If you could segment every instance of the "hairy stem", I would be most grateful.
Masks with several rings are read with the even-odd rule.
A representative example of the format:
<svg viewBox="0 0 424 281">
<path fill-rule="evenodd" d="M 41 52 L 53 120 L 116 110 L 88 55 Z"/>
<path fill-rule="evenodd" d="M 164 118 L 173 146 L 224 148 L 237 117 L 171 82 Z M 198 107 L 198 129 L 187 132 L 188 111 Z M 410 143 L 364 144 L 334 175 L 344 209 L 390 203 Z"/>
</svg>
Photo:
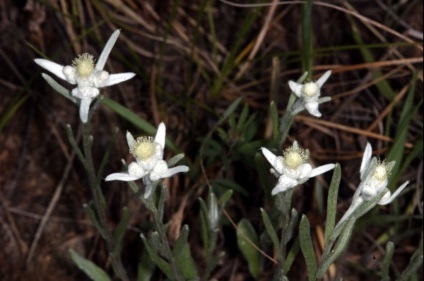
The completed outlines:
<svg viewBox="0 0 424 281">
<path fill-rule="evenodd" d="M 279 193 L 277 195 L 277 208 L 281 214 L 281 221 L 282 231 L 280 241 L 279 269 L 279 279 L 284 281 L 285 275 L 284 269 L 286 254 L 286 245 L 288 241 L 286 241 L 286 237 L 289 235 L 288 231 L 288 227 L 290 220 L 291 201 L 293 192 L 293 189 L 290 189 L 285 192 Z"/>
<path fill-rule="evenodd" d="M 104 234 L 104 238 L 106 242 L 109 255 L 111 259 L 113 269 L 116 275 L 121 280 L 125 281 L 129 281 L 127 274 L 123 267 L 121 257 L 119 253 L 113 253 L 113 249 L 115 248 L 115 240 L 112 234 L 109 230 L 107 224 L 106 203 L 100 187 L 100 181 L 96 181 L 96 172 L 93 161 L 91 148 L 92 144 L 92 138 L 90 132 L 90 127 L 88 123 L 83 123 L 83 147 L 85 164 L 84 166 L 86 169 L 88 179 L 89 187 L 93 197 L 94 206 L 97 214 L 100 226 L 99 232 Z"/>
<path fill-rule="evenodd" d="M 164 247 L 166 258 L 168 259 L 171 269 L 176 281 L 184 281 L 184 279 L 181 274 L 179 270 L 175 259 L 169 244 L 164 225 L 157 209 L 153 201 L 153 195 L 152 195 L 147 198 L 145 202 L 147 207 L 151 212 L 152 213 L 156 230 L 158 232 L 161 242 Z"/>
</svg>

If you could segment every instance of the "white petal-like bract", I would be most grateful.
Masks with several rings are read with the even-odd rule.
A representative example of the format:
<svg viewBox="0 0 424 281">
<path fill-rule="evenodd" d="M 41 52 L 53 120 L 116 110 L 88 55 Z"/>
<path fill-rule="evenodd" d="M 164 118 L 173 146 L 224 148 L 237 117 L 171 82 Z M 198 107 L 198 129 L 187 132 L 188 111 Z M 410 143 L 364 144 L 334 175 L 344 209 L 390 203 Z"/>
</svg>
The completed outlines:
<svg viewBox="0 0 424 281">
<path fill-rule="evenodd" d="M 333 169 L 334 169 L 335 165 L 336 164 L 325 164 L 327 165 L 320 166 L 316 168 L 314 168 L 311 172 L 310 177 L 314 177 L 324 173 Z"/>
<path fill-rule="evenodd" d="M 331 74 L 331 70 L 324 73 L 316 82 L 308 82 L 301 84 L 293 81 L 289 81 L 288 84 L 292 92 L 299 98 L 300 98 L 300 102 L 296 102 L 291 109 L 293 114 L 296 114 L 304 109 L 305 109 L 312 115 L 316 117 L 321 117 L 322 115 L 319 110 L 319 104 L 327 99 L 320 98 L 322 85 L 327 81 Z"/>
<path fill-rule="evenodd" d="M 327 81 L 330 76 L 332 72 L 333 71 L 329 70 L 327 71 L 315 82 L 318 86 L 320 89 L 326 81 Z"/>
<path fill-rule="evenodd" d="M 126 133 L 127 142 L 131 152 L 137 160 L 128 166 L 128 173 L 115 173 L 108 176 L 105 180 L 114 180 L 131 181 L 139 179 L 142 179 L 146 187 L 144 196 L 146 198 L 151 195 L 153 183 L 161 179 L 173 176 L 175 174 L 189 171 L 188 167 L 183 165 L 169 168 L 167 163 L 163 159 L 163 151 L 165 146 L 166 132 L 166 127 L 162 121 L 159 125 L 154 139 L 150 137 L 140 137 L 135 140 L 130 131 Z M 176 163 L 171 161 L 170 165 L 174 165 Z"/>
<path fill-rule="evenodd" d="M 134 181 L 140 178 L 138 178 L 131 176 L 127 173 L 115 173 L 108 175 L 105 179 L 105 181 L 112 181 L 116 180 L 123 181 Z"/>
<path fill-rule="evenodd" d="M 371 160 L 372 152 L 372 148 L 369 142 L 367 142 L 366 148 L 363 154 L 360 170 L 360 178 L 363 179 L 364 177 L 364 171 L 368 169 Z"/>
<path fill-rule="evenodd" d="M 44 59 L 34 59 L 35 62 L 40 66 L 54 74 L 58 77 L 64 80 L 68 80 L 67 79 L 64 73 L 63 74 L 64 66 L 48 60 Z"/>
<path fill-rule="evenodd" d="M 292 146 L 284 151 L 283 156 L 277 156 L 263 146 L 261 149 L 263 155 L 272 166 L 271 172 L 278 178 L 278 182 L 272 191 L 272 195 L 276 195 L 277 193 L 284 192 L 299 185 L 304 183 L 311 178 L 326 172 L 334 168 L 335 164 L 328 164 L 312 169 L 311 165 L 307 162 L 309 157 L 309 151 L 299 148 L 298 143 L 295 141 Z"/>
<path fill-rule="evenodd" d="M 64 80 L 71 84 L 75 84 L 78 86 L 72 90 L 72 95 L 77 98 L 81 99 L 80 108 L 80 118 L 83 123 L 89 122 L 88 121 L 90 105 L 93 99 L 99 95 L 99 88 L 110 86 L 125 81 L 134 77 L 135 73 L 128 73 L 110 74 L 103 70 L 107 59 L 120 33 L 120 30 L 116 30 L 111 36 L 107 42 L 96 64 L 93 56 L 87 53 L 82 54 L 72 61 L 72 65 L 64 66 L 48 60 L 42 59 L 35 59 L 34 61 L 39 65 Z"/>
<path fill-rule="evenodd" d="M 132 78 L 136 75 L 135 74 L 130 72 L 128 73 L 110 74 L 107 80 L 98 87 L 105 87 L 110 86 L 123 82 Z"/>
</svg>

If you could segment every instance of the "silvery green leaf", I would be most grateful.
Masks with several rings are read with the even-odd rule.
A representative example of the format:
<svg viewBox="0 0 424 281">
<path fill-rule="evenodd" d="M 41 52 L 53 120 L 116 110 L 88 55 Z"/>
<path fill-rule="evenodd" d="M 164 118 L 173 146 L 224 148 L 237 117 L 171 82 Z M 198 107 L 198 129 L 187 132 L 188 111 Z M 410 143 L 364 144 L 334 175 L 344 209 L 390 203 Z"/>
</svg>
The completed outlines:
<svg viewBox="0 0 424 281">
<path fill-rule="evenodd" d="M 297 225 L 298 219 L 298 213 L 296 209 L 292 208 L 290 219 L 287 228 L 285 232 L 284 243 L 287 244 L 290 240 L 291 239 L 294 232 L 295 226 Z"/>
<path fill-rule="evenodd" d="M 181 154 L 178 154 L 174 156 L 170 159 L 168 160 L 167 164 L 169 168 L 173 167 L 174 166 L 181 160 L 184 158 L 184 153 L 179 153 Z"/>
<path fill-rule="evenodd" d="M 155 269 L 155 265 L 150 257 L 150 256 L 147 250 L 144 250 L 139 261 L 137 271 L 137 281 L 152 281 L 152 279 L 151 279 Z"/>
<path fill-rule="evenodd" d="M 196 265 L 192 257 L 188 243 L 186 243 L 181 250 L 179 255 L 175 256 L 176 261 L 179 269 L 181 273 L 183 276 L 184 280 L 192 280 L 194 281 L 199 280 L 198 274 L 196 269 Z"/>
<path fill-rule="evenodd" d="M 163 259 L 157 255 L 156 251 L 154 250 L 149 242 L 144 235 L 145 234 L 142 234 L 140 235 L 143 241 L 146 248 L 149 253 L 151 259 L 170 280 L 173 280 L 173 277 L 171 269 L 168 262 Z"/>
<path fill-rule="evenodd" d="M 310 281 L 315 281 L 315 274 L 317 270 L 317 264 L 316 257 L 312 242 L 310 231 L 310 225 L 307 218 L 304 214 L 301 219 L 299 230 L 299 239 L 302 252 L 306 262 L 308 275 Z"/>
<path fill-rule="evenodd" d="M 274 248 L 276 252 L 279 257 L 279 259 L 282 259 L 281 252 L 279 251 L 280 247 L 280 244 L 275 229 L 272 224 L 270 220 L 268 215 L 264 209 L 260 208 L 261 213 L 263 222 L 264 222 L 265 228 L 274 245 Z"/>
<path fill-rule="evenodd" d="M 341 177 L 341 169 L 340 165 L 336 162 L 329 190 L 327 201 L 327 212 L 325 230 L 325 244 L 327 244 L 328 239 L 330 235 L 334 228 L 336 215 L 337 211 L 337 203 L 338 191 L 340 183 Z"/>
<path fill-rule="evenodd" d="M 183 248 L 187 243 L 187 241 L 189 233 L 189 229 L 188 225 L 184 225 L 181 230 L 180 236 L 177 238 L 173 251 L 174 256 L 176 256 L 180 255 L 180 254 L 183 249 Z"/>
<path fill-rule="evenodd" d="M 332 263 L 334 263 L 347 247 L 349 243 L 349 240 L 353 232 L 353 230 L 355 223 L 356 222 L 355 217 L 353 217 L 347 221 L 344 228 L 343 229 L 334 248 L 329 255 L 325 257 L 323 255 L 323 258 L 321 264 L 320 264 L 316 273 L 316 278 L 322 278 L 325 273 L 328 269 Z"/>
<path fill-rule="evenodd" d="M 385 281 L 390 281 L 390 277 L 389 272 L 390 265 L 392 261 L 392 259 L 394 252 L 394 243 L 390 241 L 389 241 L 386 246 L 386 253 L 384 257 L 382 268 L 382 274 L 381 272 L 382 279 L 380 280 Z"/>
<path fill-rule="evenodd" d="M 259 246 L 259 240 L 257 235 L 253 227 L 249 221 L 243 218 L 237 225 L 237 241 L 238 247 L 242 253 L 248 264 L 249 270 L 253 277 L 256 279 L 259 277 L 261 269 L 260 260 L 260 255 L 258 251 L 254 245 Z"/>
<path fill-rule="evenodd" d="M 233 192 L 234 191 L 230 189 L 228 190 L 221 196 L 220 201 L 221 208 L 224 208 L 227 202 L 231 199 Z"/>
<path fill-rule="evenodd" d="M 75 251 L 73 249 L 69 249 L 69 252 L 73 261 L 88 277 L 94 281 L 111 281 L 111 279 L 106 272 L 99 267 L 91 261 L 84 258 Z"/>
</svg>

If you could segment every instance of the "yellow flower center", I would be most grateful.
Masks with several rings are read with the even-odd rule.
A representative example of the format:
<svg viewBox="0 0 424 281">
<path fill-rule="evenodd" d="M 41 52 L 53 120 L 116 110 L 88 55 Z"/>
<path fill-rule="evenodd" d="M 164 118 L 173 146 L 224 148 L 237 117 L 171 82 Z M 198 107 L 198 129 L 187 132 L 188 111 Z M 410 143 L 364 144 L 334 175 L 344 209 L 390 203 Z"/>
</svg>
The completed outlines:
<svg viewBox="0 0 424 281">
<path fill-rule="evenodd" d="M 318 89 L 317 85 L 313 82 L 309 82 L 309 83 L 304 84 L 303 88 L 303 92 L 305 96 L 311 97 L 315 95 L 317 93 Z"/>
<path fill-rule="evenodd" d="M 141 160 L 146 160 L 152 157 L 155 153 L 155 149 L 156 147 L 152 137 L 140 137 L 136 139 L 136 142 L 132 148 L 130 148 L 130 152 L 137 158 Z"/>
<path fill-rule="evenodd" d="M 302 164 L 306 162 L 307 160 L 306 154 L 304 150 L 299 148 L 298 148 L 291 147 L 284 151 L 283 158 L 284 164 L 291 169 L 296 169 Z"/>
<path fill-rule="evenodd" d="M 374 171 L 373 175 L 371 176 L 377 180 L 381 182 L 385 181 L 388 177 L 388 172 L 385 163 L 381 163 L 379 164 L 378 164 Z"/>
<path fill-rule="evenodd" d="M 95 65 L 93 56 L 87 53 L 84 53 L 74 60 L 73 61 L 73 65 L 76 69 L 79 76 L 83 78 L 88 78 L 92 73 L 94 69 Z"/>
</svg>

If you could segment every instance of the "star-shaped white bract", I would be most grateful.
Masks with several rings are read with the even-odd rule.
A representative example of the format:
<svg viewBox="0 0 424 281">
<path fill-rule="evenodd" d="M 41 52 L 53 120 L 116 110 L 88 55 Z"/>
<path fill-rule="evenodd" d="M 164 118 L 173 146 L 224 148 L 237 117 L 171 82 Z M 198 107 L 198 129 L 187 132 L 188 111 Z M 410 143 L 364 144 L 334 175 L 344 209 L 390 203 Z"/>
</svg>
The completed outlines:
<svg viewBox="0 0 424 281">
<path fill-rule="evenodd" d="M 105 180 L 108 181 L 116 180 L 125 181 L 134 181 L 142 178 L 146 185 L 145 197 L 149 196 L 151 192 L 151 182 L 155 181 L 175 175 L 177 173 L 186 172 L 190 169 L 186 166 L 182 165 L 171 168 L 169 168 L 167 163 L 163 159 L 165 144 L 166 128 L 164 123 L 160 123 L 155 137 L 140 137 L 136 139 L 128 132 L 126 136 L 130 152 L 134 156 L 136 161 L 129 164 L 127 173 L 114 173 L 107 176 Z"/>
<path fill-rule="evenodd" d="M 308 162 L 309 158 L 308 151 L 303 149 L 299 148 L 298 143 L 295 141 L 292 146 L 284 151 L 283 156 L 277 156 L 267 149 L 263 147 L 261 149 L 265 157 L 272 166 L 271 172 L 279 178 L 277 184 L 272 191 L 272 195 L 275 195 L 280 192 L 284 192 L 291 188 L 293 188 L 305 182 L 310 178 L 326 172 L 334 168 L 335 164 L 328 164 L 313 169 L 311 165 Z"/>
<path fill-rule="evenodd" d="M 317 117 L 321 117 L 321 114 L 318 109 L 319 105 L 319 98 L 321 93 L 321 89 L 323 85 L 327 80 L 331 74 L 331 69 L 322 75 L 316 82 L 309 82 L 302 84 L 293 81 L 289 81 L 289 86 L 293 93 L 298 97 L 303 99 L 305 108 L 307 109 L 310 114 Z"/>
<path fill-rule="evenodd" d="M 381 192 L 386 191 L 385 195 L 382 198 L 378 203 L 380 205 L 385 205 L 391 203 L 407 185 L 409 181 L 406 182 L 399 187 L 393 194 L 387 189 L 389 175 L 395 164 L 395 160 L 386 164 L 386 161 L 378 161 L 376 157 L 372 157 L 372 148 L 370 144 L 371 143 L 367 143 L 366 148 L 364 152 L 360 169 L 360 176 L 362 180 L 356 192 L 355 193 L 353 201 L 358 200 L 358 197 L 365 201 L 369 201 Z"/>
<path fill-rule="evenodd" d="M 107 59 L 120 33 L 120 30 L 116 30 L 111 36 L 105 46 L 96 64 L 92 55 L 85 53 L 81 55 L 73 61 L 72 65 L 64 66 L 45 59 L 36 59 L 34 60 L 37 64 L 56 75 L 58 77 L 74 85 L 78 86 L 72 90 L 72 95 L 80 100 L 80 118 L 83 123 L 88 122 L 88 115 L 91 102 L 99 95 L 99 89 L 105 87 L 109 86 L 128 80 L 135 76 L 135 73 L 130 73 L 110 74 L 103 70 Z"/>
</svg>

